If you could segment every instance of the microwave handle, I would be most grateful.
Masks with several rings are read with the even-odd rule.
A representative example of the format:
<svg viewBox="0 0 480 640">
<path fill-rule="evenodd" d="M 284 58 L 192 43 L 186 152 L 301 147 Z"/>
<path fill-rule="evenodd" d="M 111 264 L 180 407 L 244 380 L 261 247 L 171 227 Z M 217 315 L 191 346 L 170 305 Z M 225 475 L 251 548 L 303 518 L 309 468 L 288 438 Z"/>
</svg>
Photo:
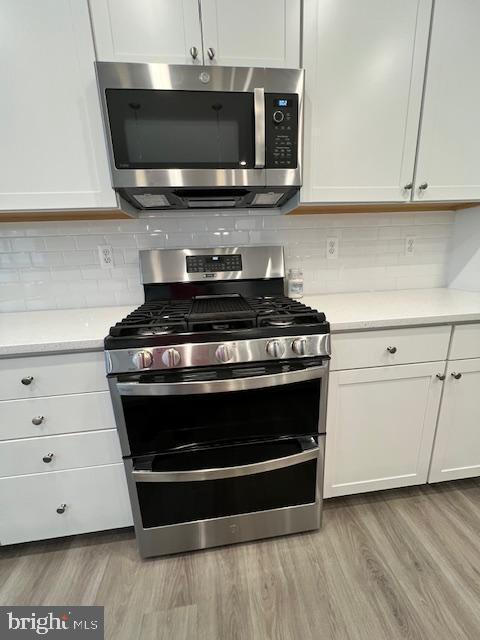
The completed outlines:
<svg viewBox="0 0 480 640">
<path fill-rule="evenodd" d="M 254 111 L 255 133 L 255 168 L 265 168 L 265 101 L 264 88 L 254 88 Z"/>
</svg>

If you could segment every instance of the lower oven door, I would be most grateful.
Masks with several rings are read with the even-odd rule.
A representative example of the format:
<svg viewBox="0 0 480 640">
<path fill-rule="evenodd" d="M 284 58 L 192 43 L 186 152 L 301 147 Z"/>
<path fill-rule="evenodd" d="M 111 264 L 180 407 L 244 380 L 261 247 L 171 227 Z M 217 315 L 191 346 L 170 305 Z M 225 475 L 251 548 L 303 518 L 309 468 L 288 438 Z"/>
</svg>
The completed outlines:
<svg viewBox="0 0 480 640">
<path fill-rule="evenodd" d="M 147 555 L 154 555 L 285 533 L 318 527 L 320 522 L 320 507 L 322 491 L 324 436 L 310 436 L 222 446 L 153 456 L 148 461 L 131 459 L 125 461 L 134 508 L 135 522 L 141 550 Z M 215 531 L 215 523 L 223 532 L 227 519 L 237 516 L 250 517 L 250 525 L 241 532 L 241 522 L 237 519 L 232 530 L 228 527 L 226 540 Z M 213 543 L 198 541 L 198 525 L 210 524 L 203 532 L 210 530 Z M 308 506 L 310 517 L 307 525 L 305 519 L 295 522 L 295 509 Z M 155 547 L 155 537 L 141 536 L 162 529 L 170 530 L 172 537 L 160 536 Z M 190 534 L 183 532 L 184 540 L 173 532 L 186 525 Z M 257 531 L 254 524 L 256 515 L 260 516 Z M 268 522 L 269 512 L 274 519 Z"/>
</svg>

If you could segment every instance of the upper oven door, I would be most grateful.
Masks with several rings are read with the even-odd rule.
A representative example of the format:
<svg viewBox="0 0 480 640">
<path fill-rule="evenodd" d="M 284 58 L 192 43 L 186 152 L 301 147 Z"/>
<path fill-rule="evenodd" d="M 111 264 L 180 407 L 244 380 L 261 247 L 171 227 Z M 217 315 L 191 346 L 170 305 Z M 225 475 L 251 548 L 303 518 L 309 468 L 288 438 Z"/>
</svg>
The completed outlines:
<svg viewBox="0 0 480 640">
<path fill-rule="evenodd" d="M 305 362 L 297 360 L 268 365 L 260 363 L 249 365 L 207 368 L 194 372 L 185 370 L 176 374 L 131 374 L 110 379 L 123 454 L 135 456 L 228 442 L 296 436 L 315 435 L 325 431 L 325 408 L 328 362 L 316 361 Z"/>
<path fill-rule="evenodd" d="M 303 72 L 298 70 L 180 66 L 99 62 L 96 67 L 109 150 L 113 187 L 118 188 L 155 187 L 161 188 L 202 187 L 261 187 L 267 184 L 266 164 L 276 167 L 287 147 L 273 157 L 272 144 L 266 150 L 266 134 L 271 144 L 275 137 L 270 125 L 274 108 L 281 111 L 278 100 L 288 94 L 294 107 L 283 107 L 300 119 L 301 100 L 297 92 L 303 88 Z M 300 181 L 284 181 L 285 169 L 272 169 L 283 178 L 268 184 L 279 186 L 299 185 Z M 300 141 L 301 131 L 278 129 L 275 136 L 288 134 Z M 291 171 L 299 171 L 298 159 L 301 149 L 291 145 L 295 156 Z M 286 145 L 281 136 L 275 143 Z"/>
</svg>

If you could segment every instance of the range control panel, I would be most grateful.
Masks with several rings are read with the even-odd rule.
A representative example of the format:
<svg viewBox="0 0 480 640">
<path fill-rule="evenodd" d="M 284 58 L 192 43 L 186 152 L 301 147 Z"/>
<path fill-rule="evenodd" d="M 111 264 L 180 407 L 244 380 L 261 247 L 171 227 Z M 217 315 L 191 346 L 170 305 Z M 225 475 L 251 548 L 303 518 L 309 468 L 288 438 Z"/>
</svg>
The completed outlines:
<svg viewBox="0 0 480 640">
<path fill-rule="evenodd" d="M 272 94 L 265 94 L 266 122 L 266 168 L 297 168 L 298 119 L 298 94 Z"/>
<path fill-rule="evenodd" d="M 217 272 L 238 271 L 242 271 L 242 261 L 241 254 L 228 254 L 226 255 L 205 255 L 187 256 L 186 259 L 187 273 L 202 273 Z"/>
</svg>

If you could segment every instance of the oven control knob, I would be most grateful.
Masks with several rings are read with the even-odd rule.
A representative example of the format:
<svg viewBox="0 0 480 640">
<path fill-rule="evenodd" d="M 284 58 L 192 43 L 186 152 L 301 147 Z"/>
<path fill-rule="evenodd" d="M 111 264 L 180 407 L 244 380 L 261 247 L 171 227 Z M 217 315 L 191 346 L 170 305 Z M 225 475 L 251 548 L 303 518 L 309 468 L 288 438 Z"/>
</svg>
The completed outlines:
<svg viewBox="0 0 480 640">
<path fill-rule="evenodd" d="M 305 356 L 307 351 L 307 341 L 305 337 L 295 339 L 292 344 L 292 350 L 296 355 L 301 356 Z"/>
<path fill-rule="evenodd" d="M 217 347 L 215 354 L 216 358 L 219 362 L 226 363 L 231 360 L 233 356 L 233 352 L 231 346 L 224 344 L 222 344 Z"/>
<path fill-rule="evenodd" d="M 273 120 L 275 123 L 279 123 L 283 122 L 284 118 L 285 117 L 283 112 L 281 111 L 275 111 L 273 114 Z"/>
<path fill-rule="evenodd" d="M 153 361 L 153 356 L 151 351 L 145 350 L 141 350 L 133 355 L 132 359 L 134 366 L 138 369 L 143 369 L 147 368 L 151 366 Z"/>
<path fill-rule="evenodd" d="M 181 358 L 180 354 L 177 350 L 173 348 L 169 348 L 163 352 L 162 356 L 162 360 L 163 364 L 167 367 L 175 367 L 179 365 Z"/>
<path fill-rule="evenodd" d="M 266 350 L 268 355 L 274 358 L 280 358 L 284 355 L 285 351 L 285 347 L 283 343 L 279 340 L 270 340 L 266 346 Z"/>
</svg>

